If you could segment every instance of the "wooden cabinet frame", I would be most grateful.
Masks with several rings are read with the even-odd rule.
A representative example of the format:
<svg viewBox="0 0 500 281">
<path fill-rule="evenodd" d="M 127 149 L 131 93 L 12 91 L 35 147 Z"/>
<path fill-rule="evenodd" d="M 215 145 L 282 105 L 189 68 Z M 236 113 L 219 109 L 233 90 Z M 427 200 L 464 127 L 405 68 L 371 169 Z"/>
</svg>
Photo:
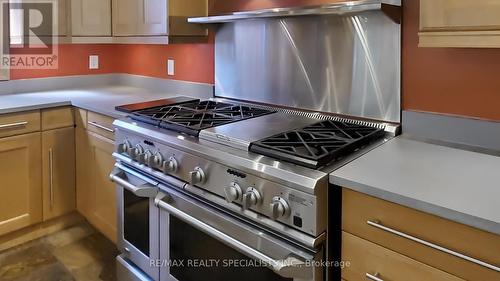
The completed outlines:
<svg viewBox="0 0 500 281">
<path fill-rule="evenodd" d="M 478 0 L 420 0 L 420 20 L 419 47 L 454 47 L 477 48 L 495 48 L 500 47 L 500 1 Z"/>
</svg>

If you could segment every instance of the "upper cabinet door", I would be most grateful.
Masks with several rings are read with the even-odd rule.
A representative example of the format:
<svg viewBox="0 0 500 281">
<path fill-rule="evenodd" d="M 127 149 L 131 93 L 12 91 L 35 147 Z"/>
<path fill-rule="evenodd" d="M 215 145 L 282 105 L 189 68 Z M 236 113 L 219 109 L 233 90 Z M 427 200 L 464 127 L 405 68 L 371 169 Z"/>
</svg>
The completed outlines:
<svg viewBox="0 0 500 281">
<path fill-rule="evenodd" d="M 140 14 L 138 16 L 139 23 L 138 24 L 138 32 L 143 35 L 167 35 L 167 15 L 168 5 L 167 0 L 141 0 L 139 10 Z"/>
<path fill-rule="evenodd" d="M 68 22 L 67 20 L 68 14 L 67 7 L 68 9 L 67 0 L 20 0 L 20 1 L 13 2 L 16 3 L 35 5 L 37 3 L 45 4 L 49 3 L 53 5 L 52 11 L 54 12 L 52 26 L 53 26 L 52 30 L 44 29 L 36 36 L 67 36 L 67 26 Z M 22 9 L 11 6 L 9 18 L 11 44 L 16 44 L 20 43 L 22 37 L 31 36 L 23 33 L 25 22 Z M 38 13 L 30 13 L 30 20 L 43 21 L 43 15 Z"/>
<path fill-rule="evenodd" d="M 168 5 L 167 0 L 113 0 L 113 4 L 112 8 L 113 14 L 113 36 L 154 36 L 167 35 L 167 10 Z"/>
<path fill-rule="evenodd" d="M 72 36 L 111 36 L 111 0 L 72 0 L 71 5 L 72 29 Z"/>
<path fill-rule="evenodd" d="M 420 0 L 420 47 L 500 47 L 500 1 L 496 0 Z"/>
<path fill-rule="evenodd" d="M 68 14 L 68 1 L 70 0 L 57 0 L 57 16 L 58 20 L 57 25 L 57 30 L 56 34 L 59 36 L 65 36 L 67 35 L 67 31 L 68 21 L 67 22 Z"/>
</svg>

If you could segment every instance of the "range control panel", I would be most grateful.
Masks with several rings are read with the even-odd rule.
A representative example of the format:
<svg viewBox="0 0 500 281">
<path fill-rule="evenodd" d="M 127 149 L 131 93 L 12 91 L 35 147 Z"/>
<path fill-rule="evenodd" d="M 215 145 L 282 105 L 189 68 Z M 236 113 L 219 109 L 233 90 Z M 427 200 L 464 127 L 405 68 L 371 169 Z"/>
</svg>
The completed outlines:
<svg viewBox="0 0 500 281">
<path fill-rule="evenodd" d="M 317 213 L 320 207 L 315 196 L 294 189 L 210 160 L 176 149 L 164 144 L 118 130 L 116 134 L 116 152 L 120 155 L 128 158 L 132 164 L 139 168 L 147 168 L 145 172 L 173 176 L 188 183 L 193 187 L 208 191 L 226 200 L 221 200 L 223 205 L 232 209 L 237 205 L 243 217 L 250 211 L 263 215 L 272 220 L 278 221 L 311 235 L 318 235 L 326 231 L 326 222 L 318 220 Z"/>
</svg>

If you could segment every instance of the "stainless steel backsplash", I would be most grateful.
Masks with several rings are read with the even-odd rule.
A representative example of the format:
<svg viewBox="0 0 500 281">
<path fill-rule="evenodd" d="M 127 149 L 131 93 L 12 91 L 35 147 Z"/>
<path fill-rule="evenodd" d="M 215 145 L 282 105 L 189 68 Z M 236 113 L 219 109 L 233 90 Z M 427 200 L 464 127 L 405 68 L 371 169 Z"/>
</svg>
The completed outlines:
<svg viewBox="0 0 500 281">
<path fill-rule="evenodd" d="M 216 74 L 215 91 L 216 96 L 280 105 L 297 108 L 355 116 L 387 121 L 400 122 L 400 72 L 401 28 L 380 11 L 370 11 L 354 15 L 336 15 L 304 16 L 268 19 L 253 19 L 226 23 L 220 26 L 216 33 L 215 56 L 215 70 Z"/>
</svg>

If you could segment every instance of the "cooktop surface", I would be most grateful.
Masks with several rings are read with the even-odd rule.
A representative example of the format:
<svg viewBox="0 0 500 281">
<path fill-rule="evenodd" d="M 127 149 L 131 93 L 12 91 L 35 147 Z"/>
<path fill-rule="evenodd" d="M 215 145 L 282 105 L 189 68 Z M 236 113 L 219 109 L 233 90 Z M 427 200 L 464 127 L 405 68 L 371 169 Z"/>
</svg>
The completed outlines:
<svg viewBox="0 0 500 281">
<path fill-rule="evenodd" d="M 130 116 L 132 119 L 158 126 L 162 128 L 173 130 L 188 134 L 197 136 L 201 130 L 243 120 L 269 114 L 275 112 L 268 110 L 248 106 L 208 100 L 203 101 L 195 100 L 195 101 L 180 103 L 172 105 L 160 106 L 134 111 Z"/>
<path fill-rule="evenodd" d="M 277 134 L 267 138 L 254 142 L 250 146 L 250 151 L 311 168 L 317 169 L 329 163 L 361 148 L 372 141 L 385 136 L 384 130 L 372 127 L 345 122 L 326 120 L 311 125 Z"/>
</svg>

